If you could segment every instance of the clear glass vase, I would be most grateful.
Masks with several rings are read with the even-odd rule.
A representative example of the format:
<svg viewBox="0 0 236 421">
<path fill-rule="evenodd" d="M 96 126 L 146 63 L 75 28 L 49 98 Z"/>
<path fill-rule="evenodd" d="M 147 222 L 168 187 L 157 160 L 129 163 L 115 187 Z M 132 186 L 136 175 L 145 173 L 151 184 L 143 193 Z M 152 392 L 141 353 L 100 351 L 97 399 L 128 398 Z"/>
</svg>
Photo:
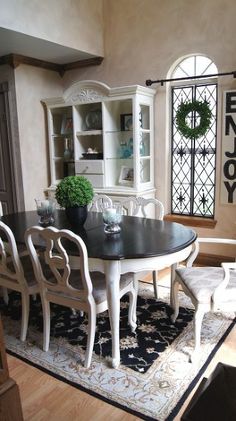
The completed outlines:
<svg viewBox="0 0 236 421">
<path fill-rule="evenodd" d="M 37 212 L 40 218 L 39 219 L 39 224 L 45 226 L 52 224 L 54 221 L 54 212 L 56 207 L 56 203 L 54 200 L 50 199 L 35 199 Z"/>
<path fill-rule="evenodd" d="M 108 208 L 103 212 L 104 232 L 108 234 L 112 234 L 119 233 L 121 230 L 120 224 L 122 219 L 122 216 L 120 212 L 117 208 L 114 208 L 110 207 L 112 208 Z"/>
</svg>

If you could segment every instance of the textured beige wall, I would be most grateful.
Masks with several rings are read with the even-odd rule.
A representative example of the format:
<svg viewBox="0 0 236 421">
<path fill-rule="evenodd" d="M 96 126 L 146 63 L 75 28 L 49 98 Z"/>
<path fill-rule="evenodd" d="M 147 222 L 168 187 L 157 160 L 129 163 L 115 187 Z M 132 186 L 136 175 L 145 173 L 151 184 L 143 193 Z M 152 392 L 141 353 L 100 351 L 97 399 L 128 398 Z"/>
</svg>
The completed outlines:
<svg viewBox="0 0 236 421">
<path fill-rule="evenodd" d="M 111 86 L 117 86 L 135 84 L 145 85 L 146 79 L 154 79 L 166 78 L 173 64 L 181 57 L 191 54 L 203 54 L 211 58 L 215 63 L 219 72 L 223 72 L 236 70 L 236 59 L 235 50 L 236 28 L 235 22 L 236 8 L 236 0 L 172 0 L 104 0 L 105 22 L 105 59 L 101 66 L 68 72 L 64 78 L 64 88 L 79 79 L 96 79 L 104 82 Z M 170 159 L 170 143 L 168 127 L 168 99 L 166 86 L 152 85 L 157 91 L 155 103 L 155 177 L 158 197 L 163 201 L 168 211 L 170 192 L 170 183 L 168 175 Z M 231 77 L 219 79 L 218 150 L 217 163 L 216 218 L 218 222 L 214 230 L 198 230 L 201 235 L 225 236 L 236 237 L 236 206 L 222 206 L 219 202 L 219 191 L 221 136 L 221 102 L 223 89 L 236 89 L 236 81 Z"/>
<path fill-rule="evenodd" d="M 9 29 L 76 49 L 89 53 L 103 56 L 104 52 L 103 39 L 103 15 L 102 0 L 36 0 L 32 1 L 28 0 L 0 0 L 0 27 Z"/>
<path fill-rule="evenodd" d="M 35 209 L 35 204 L 34 199 L 44 197 L 44 191 L 49 185 L 49 156 L 47 138 L 47 133 L 45 115 L 43 106 L 40 101 L 44 98 L 62 96 L 61 83 L 61 78 L 57 73 L 29 66 L 21 65 L 15 70 L 16 91 L 19 131 L 21 147 L 21 152 L 24 192 L 26 210 Z"/>
<path fill-rule="evenodd" d="M 113 86 L 121 84 L 145 84 L 145 80 L 149 78 L 154 79 L 165 77 L 171 65 L 180 57 L 193 53 L 202 53 L 212 58 L 217 64 L 221 71 L 225 71 L 235 66 L 234 42 L 236 31 L 235 21 L 236 5 L 235 0 L 176 0 L 104 0 L 105 46 L 105 59 L 103 64 L 97 68 L 82 69 L 77 76 L 81 78 L 90 78 L 95 76 Z M 75 77 L 74 71 L 69 73 L 66 82 Z"/>
<path fill-rule="evenodd" d="M 16 69 L 16 79 L 23 166 L 26 207 L 33 208 L 33 197 L 39 196 L 48 185 L 45 131 L 43 112 L 40 99 L 60 94 L 61 87 L 65 89 L 77 80 L 88 79 L 99 80 L 113 86 L 136 84 L 145 85 L 145 79 L 165 78 L 176 60 L 189 54 L 198 53 L 208 55 L 215 63 L 219 72 L 236 70 L 236 59 L 235 50 L 236 28 L 235 22 L 236 0 L 166 0 L 104 0 L 105 21 L 105 57 L 103 65 L 67 72 L 62 81 L 55 73 L 26 66 L 21 66 Z M 166 209 L 168 209 L 170 187 L 168 173 L 170 157 L 169 152 L 168 116 L 166 111 L 168 106 L 167 88 L 153 85 L 157 90 L 155 105 L 155 178 L 158 196 L 165 204 Z M 236 89 L 236 81 L 230 77 L 220 79 L 219 91 L 218 138 L 216 212 L 217 224 L 215 230 L 199 230 L 201 235 L 236 237 L 236 206 L 222 206 L 219 202 L 219 173 L 221 133 L 221 107 L 222 89 Z M 39 11 L 46 10 L 45 1 L 42 1 Z M 49 40 L 49 24 L 45 16 L 47 35 Z M 51 33 L 55 40 L 55 28 L 51 26 Z M 36 27 L 42 25 L 36 16 Z M 66 25 L 66 31 L 60 27 L 61 32 L 71 32 Z M 56 36 L 70 37 L 69 34 L 60 35 Z M 22 2 L 29 7 L 29 2 Z"/>
</svg>

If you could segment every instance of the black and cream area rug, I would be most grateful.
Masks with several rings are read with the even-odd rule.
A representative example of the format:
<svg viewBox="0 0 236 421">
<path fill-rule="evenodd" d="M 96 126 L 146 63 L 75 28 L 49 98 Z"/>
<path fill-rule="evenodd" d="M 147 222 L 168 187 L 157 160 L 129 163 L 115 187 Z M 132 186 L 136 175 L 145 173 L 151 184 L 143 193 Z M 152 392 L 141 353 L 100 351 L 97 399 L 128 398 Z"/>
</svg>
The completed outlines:
<svg viewBox="0 0 236 421">
<path fill-rule="evenodd" d="M 128 300 L 125 296 L 121 302 L 120 333 L 121 364 L 118 369 L 113 369 L 110 364 L 111 348 L 111 338 L 109 321 L 107 311 L 97 317 L 97 328 L 92 363 L 90 369 L 85 369 L 82 364 L 84 359 L 87 335 L 87 321 L 86 314 L 83 318 L 79 313 L 73 314 L 70 309 L 55 305 L 51 305 L 51 332 L 50 347 L 48 352 L 42 351 L 42 329 L 43 323 L 40 299 L 31 302 L 30 321 L 27 339 L 23 344 L 19 339 L 21 315 L 21 302 L 20 295 L 16 293 L 11 293 L 9 305 L 5 306 L 1 301 L 0 307 L 4 330 L 5 341 L 8 352 L 62 380 L 67 382 L 95 396 L 147 420 L 169 421 L 173 419 L 205 368 L 235 323 L 234 314 L 209 314 L 205 316 L 203 326 L 201 351 L 197 359 L 193 364 L 189 362 L 189 355 L 193 346 L 193 310 L 189 300 L 185 295 L 180 293 L 180 301 L 181 307 L 177 322 L 173 324 L 170 317 L 171 311 L 169 304 L 169 288 L 159 287 L 160 298 L 157 302 L 153 297 L 152 285 L 142 283 L 139 292 L 137 312 L 138 325 L 136 333 L 132 333 L 128 325 Z"/>
</svg>

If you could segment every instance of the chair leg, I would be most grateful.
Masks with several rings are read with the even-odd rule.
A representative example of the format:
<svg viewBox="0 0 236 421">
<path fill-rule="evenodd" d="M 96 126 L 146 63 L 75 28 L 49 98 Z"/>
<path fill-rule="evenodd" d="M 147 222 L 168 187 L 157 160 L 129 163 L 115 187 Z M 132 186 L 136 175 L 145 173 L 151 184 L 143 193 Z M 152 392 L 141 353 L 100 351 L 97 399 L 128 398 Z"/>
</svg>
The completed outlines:
<svg viewBox="0 0 236 421">
<path fill-rule="evenodd" d="M 85 360 L 84 364 L 85 368 L 89 368 L 91 364 L 93 347 L 94 347 L 95 334 L 96 324 L 96 313 L 95 308 L 90 308 L 88 314 L 88 332 L 87 345 L 86 349 Z"/>
<path fill-rule="evenodd" d="M 49 348 L 50 336 L 50 303 L 44 299 L 42 297 L 41 302 L 42 300 L 43 316 L 43 350 L 47 352 Z"/>
<path fill-rule="evenodd" d="M 198 351 L 200 347 L 201 337 L 201 330 L 203 318 L 206 311 L 205 312 L 205 307 L 202 306 L 198 304 L 196 310 L 195 309 L 194 322 L 194 336 L 195 342 L 194 349 L 190 357 L 190 361 L 193 362 L 197 355 Z"/>
<path fill-rule="evenodd" d="M 9 302 L 9 300 L 8 291 L 6 287 L 2 287 L 3 297 L 4 302 L 7 306 Z"/>
<path fill-rule="evenodd" d="M 27 333 L 29 316 L 29 305 L 30 303 L 29 294 L 25 292 L 22 292 L 21 296 L 22 298 L 22 314 L 21 329 L 20 341 L 25 341 Z"/>
<path fill-rule="evenodd" d="M 153 271 L 152 273 L 153 279 L 154 295 L 157 300 L 158 298 L 158 273 L 157 271 Z"/>
<path fill-rule="evenodd" d="M 179 300 L 178 298 L 179 284 L 176 280 L 173 284 L 172 291 L 172 304 L 174 312 L 171 317 L 172 322 L 175 323 L 176 320 L 178 316 L 179 312 Z"/>
<path fill-rule="evenodd" d="M 128 318 L 128 322 L 131 327 L 131 331 L 134 332 L 136 331 L 137 325 L 136 321 L 137 319 L 136 315 L 137 297 L 137 291 L 134 287 L 133 291 L 131 291 L 127 294 L 129 294 L 129 305 Z M 137 285 L 137 282 L 135 282 L 135 285 Z"/>
</svg>

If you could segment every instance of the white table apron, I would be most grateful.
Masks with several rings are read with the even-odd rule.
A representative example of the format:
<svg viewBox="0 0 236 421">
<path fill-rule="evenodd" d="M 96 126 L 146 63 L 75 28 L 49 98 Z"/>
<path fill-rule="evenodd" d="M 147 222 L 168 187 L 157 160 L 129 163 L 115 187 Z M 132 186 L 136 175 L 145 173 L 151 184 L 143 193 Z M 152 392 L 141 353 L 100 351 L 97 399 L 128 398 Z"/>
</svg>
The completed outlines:
<svg viewBox="0 0 236 421">
<path fill-rule="evenodd" d="M 135 273 L 145 271 L 159 270 L 172 266 L 171 275 L 171 295 L 170 304 L 172 304 L 172 286 L 176 265 L 187 258 L 190 254 L 192 249 L 191 245 L 177 252 L 155 257 L 140 258 L 117 260 L 105 260 L 94 258 L 89 258 L 89 271 L 99 271 L 105 274 L 106 282 L 108 305 L 112 339 L 112 364 L 113 368 L 118 368 L 120 363 L 119 329 L 120 313 L 120 296 L 119 289 L 120 275 L 130 272 L 134 272 Z M 75 262 L 79 259 L 71 259 L 71 264 L 74 268 L 79 266 Z"/>
</svg>

